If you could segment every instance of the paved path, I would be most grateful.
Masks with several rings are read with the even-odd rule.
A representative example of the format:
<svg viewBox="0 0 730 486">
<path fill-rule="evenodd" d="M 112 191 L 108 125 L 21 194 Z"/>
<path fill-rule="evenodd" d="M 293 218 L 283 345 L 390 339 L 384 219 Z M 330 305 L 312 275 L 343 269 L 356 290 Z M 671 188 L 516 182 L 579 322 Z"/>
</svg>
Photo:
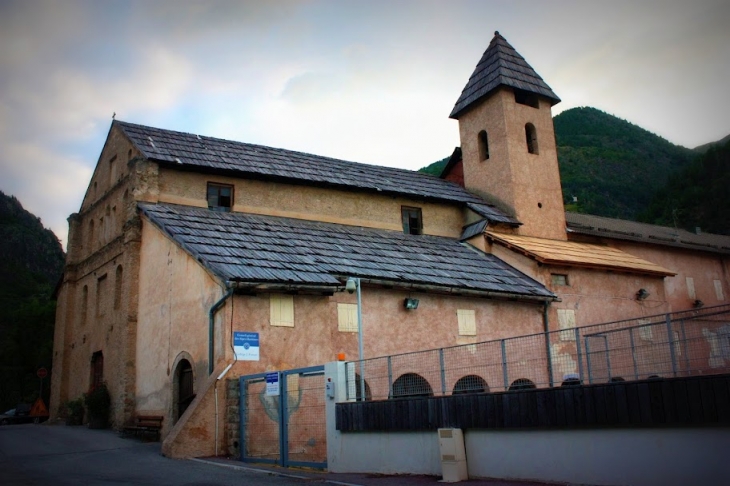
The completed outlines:
<svg viewBox="0 0 730 486">
<path fill-rule="evenodd" d="M 27 424 L 0 427 L 0 485 L 38 486 L 45 485 L 86 485 L 235 486 L 245 485 L 258 486 L 282 486 L 320 484 L 359 486 L 397 486 L 437 485 L 440 478 L 429 476 L 395 476 L 356 474 L 339 474 L 245 464 L 235 460 L 217 459 L 174 460 L 161 456 L 159 443 L 145 443 L 132 439 L 119 438 L 112 430 L 90 430 L 84 427 L 69 427 L 62 425 Z M 460 484 L 487 486 L 539 486 L 547 483 L 488 480 L 471 480 Z"/>
</svg>

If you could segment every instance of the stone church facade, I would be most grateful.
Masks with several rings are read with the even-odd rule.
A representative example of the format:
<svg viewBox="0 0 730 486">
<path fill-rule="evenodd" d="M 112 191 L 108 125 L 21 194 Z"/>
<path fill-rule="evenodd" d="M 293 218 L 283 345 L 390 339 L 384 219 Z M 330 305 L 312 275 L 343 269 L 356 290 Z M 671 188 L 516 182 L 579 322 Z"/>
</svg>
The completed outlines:
<svg viewBox="0 0 730 486">
<path fill-rule="evenodd" d="M 233 363 L 227 377 L 313 365 L 335 360 L 339 352 L 358 359 L 355 296 L 343 291 L 349 276 L 361 279 L 365 358 L 476 342 L 727 303 L 730 266 L 730 238 L 564 212 L 551 110 L 560 99 L 503 37 L 496 33 L 450 115 L 459 122 L 461 142 L 441 177 L 114 121 L 78 213 L 71 215 L 66 270 L 59 290 L 54 349 L 51 413 L 57 417 L 60 405 L 105 380 L 112 395 L 112 421 L 118 429 L 139 414 L 163 416 L 164 453 L 177 457 L 212 454 L 215 449 L 215 377 Z M 236 361 L 232 340 L 236 332 L 258 333 L 261 354 L 257 361 Z M 405 299 L 418 299 L 417 309 L 405 308 Z"/>
</svg>

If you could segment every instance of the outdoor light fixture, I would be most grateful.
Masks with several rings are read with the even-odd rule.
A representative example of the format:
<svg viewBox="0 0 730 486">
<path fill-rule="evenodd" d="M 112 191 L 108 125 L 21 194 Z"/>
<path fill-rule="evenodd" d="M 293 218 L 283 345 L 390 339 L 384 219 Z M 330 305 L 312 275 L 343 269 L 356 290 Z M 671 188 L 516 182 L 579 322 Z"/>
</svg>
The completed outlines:
<svg viewBox="0 0 730 486">
<path fill-rule="evenodd" d="M 419 299 L 409 298 L 405 298 L 404 303 L 404 307 L 409 310 L 413 310 L 417 309 L 419 303 Z"/>
<path fill-rule="evenodd" d="M 702 300 L 698 299 L 693 302 L 693 307 L 698 308 L 700 308 L 704 306 L 704 304 Z"/>
<path fill-rule="evenodd" d="M 650 294 L 646 289 L 642 288 L 636 293 L 636 299 L 640 301 L 644 300 L 649 297 Z"/>
</svg>

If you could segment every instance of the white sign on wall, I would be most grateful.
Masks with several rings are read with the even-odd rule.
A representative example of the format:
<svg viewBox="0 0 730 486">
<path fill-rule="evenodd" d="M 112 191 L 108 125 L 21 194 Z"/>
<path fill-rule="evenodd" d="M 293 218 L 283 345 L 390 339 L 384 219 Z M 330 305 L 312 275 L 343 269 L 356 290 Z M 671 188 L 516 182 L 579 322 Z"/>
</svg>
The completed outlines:
<svg viewBox="0 0 730 486">
<path fill-rule="evenodd" d="M 277 396 L 280 394 L 279 379 L 279 372 L 274 372 L 272 373 L 266 373 L 266 396 Z"/>
<path fill-rule="evenodd" d="M 250 332 L 234 332 L 234 350 L 237 360 L 250 361 L 259 361 L 259 334 Z"/>
</svg>

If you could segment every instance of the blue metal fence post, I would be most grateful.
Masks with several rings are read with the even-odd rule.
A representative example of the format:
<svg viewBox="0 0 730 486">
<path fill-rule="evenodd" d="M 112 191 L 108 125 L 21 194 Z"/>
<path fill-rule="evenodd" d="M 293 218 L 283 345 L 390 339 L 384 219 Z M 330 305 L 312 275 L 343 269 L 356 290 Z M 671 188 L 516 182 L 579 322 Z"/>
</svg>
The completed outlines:
<svg viewBox="0 0 730 486">
<path fill-rule="evenodd" d="M 634 379 L 638 380 L 638 366 L 636 358 L 635 347 L 634 339 L 633 328 L 629 328 L 629 332 L 631 351 L 633 364 L 634 374 Z"/>
<path fill-rule="evenodd" d="M 574 330 L 576 346 L 576 350 L 578 365 L 578 370 L 579 378 L 582 384 L 584 381 L 584 376 L 582 358 L 581 345 L 580 332 L 578 326 Z"/>
<path fill-rule="evenodd" d="M 589 344 L 589 336 L 585 336 L 585 350 L 588 372 L 588 383 L 592 385 L 592 375 L 591 358 L 591 354 Z"/>
<path fill-rule="evenodd" d="M 279 378 L 279 422 L 280 432 L 279 436 L 280 448 L 280 466 L 286 466 L 288 462 L 288 399 L 287 376 L 284 372 L 278 372 Z"/>
<path fill-rule="evenodd" d="M 686 334 L 684 319 L 683 318 L 680 322 L 681 331 L 684 350 L 686 369 L 688 374 L 691 373 L 690 367 L 691 367 L 688 349 L 688 346 Z"/>
<path fill-rule="evenodd" d="M 392 365 L 391 356 L 388 356 L 387 360 L 388 376 L 388 397 L 389 399 L 393 397 L 393 380 Z"/>
<path fill-rule="evenodd" d="M 501 342 L 502 368 L 503 372 L 504 390 L 508 390 L 509 386 L 507 366 L 506 347 L 504 338 Z"/>
<path fill-rule="evenodd" d="M 440 371 L 441 383 L 441 387 L 442 395 L 446 395 L 446 385 L 445 370 L 444 355 L 443 348 L 440 348 L 439 351 Z"/>
<path fill-rule="evenodd" d="M 673 333 L 672 328 L 671 314 L 666 314 L 666 322 L 667 334 L 668 338 L 667 341 L 669 345 L 673 377 L 677 377 L 677 366 L 674 345 Z"/>
</svg>

